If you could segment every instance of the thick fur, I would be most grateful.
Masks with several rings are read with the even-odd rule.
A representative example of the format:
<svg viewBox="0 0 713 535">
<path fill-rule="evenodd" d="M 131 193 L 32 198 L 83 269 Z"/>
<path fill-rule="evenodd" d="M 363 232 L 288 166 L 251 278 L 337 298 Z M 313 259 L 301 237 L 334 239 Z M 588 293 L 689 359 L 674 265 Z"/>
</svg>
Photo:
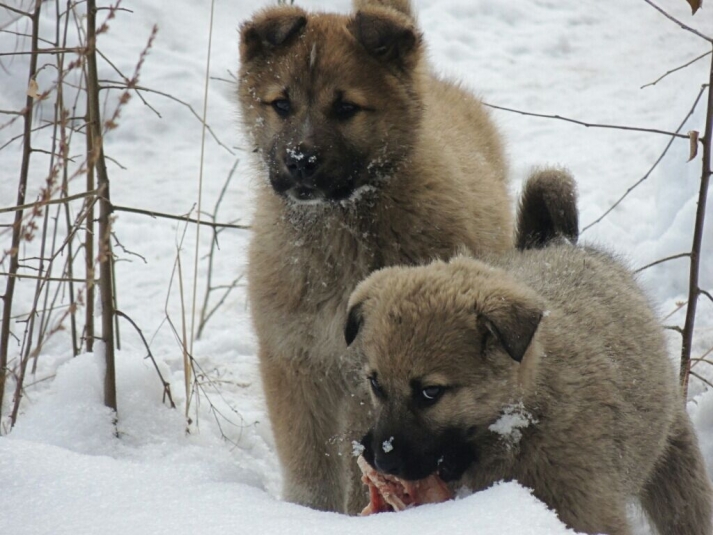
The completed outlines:
<svg viewBox="0 0 713 535">
<path fill-rule="evenodd" d="M 630 272 L 611 256 L 592 250 L 551 243 L 547 248 L 516 251 L 483 262 L 463 257 L 419 267 L 394 267 L 378 271 L 362 282 L 351 296 L 348 331 L 352 349 L 365 365 L 365 384 L 371 383 L 374 412 L 371 431 L 365 438 L 366 458 L 381 470 L 412 480 L 437 471 L 454 485 L 481 491 L 499 480 L 518 480 L 557 512 L 562 521 L 580 533 L 631 534 L 625 510 L 629 498 L 637 496 L 661 535 L 711 535 L 711 487 L 691 423 L 686 413 L 673 366 L 667 357 L 662 330 Z M 388 440 L 394 449 L 386 453 L 381 445 Z"/>
<path fill-rule="evenodd" d="M 260 12 L 241 27 L 239 97 L 244 127 L 255 148 L 259 179 L 248 270 L 250 306 L 258 339 L 260 364 L 267 404 L 284 476 L 285 499 L 324 510 L 357 512 L 366 504 L 357 473 L 349 473 L 341 451 L 361 430 L 348 424 L 368 408 L 353 390 L 343 356 L 347 348 L 342 335 L 348 297 L 359 281 L 376 269 L 391 265 L 424 263 L 434 258 L 450 258 L 463 247 L 476 255 L 512 249 L 512 219 L 501 141 L 480 102 L 458 86 L 432 76 L 425 63 L 423 40 L 406 0 L 358 1 L 354 15 L 309 13 L 296 7 L 275 7 Z"/>
<path fill-rule="evenodd" d="M 566 170 L 558 169 L 544 169 L 533 172 L 526 183 L 521 196 L 518 210 L 516 244 L 517 249 L 540 248 L 546 246 L 556 240 L 566 240 L 573 244 L 577 242 L 579 232 L 576 185 L 574 179 Z"/>
</svg>

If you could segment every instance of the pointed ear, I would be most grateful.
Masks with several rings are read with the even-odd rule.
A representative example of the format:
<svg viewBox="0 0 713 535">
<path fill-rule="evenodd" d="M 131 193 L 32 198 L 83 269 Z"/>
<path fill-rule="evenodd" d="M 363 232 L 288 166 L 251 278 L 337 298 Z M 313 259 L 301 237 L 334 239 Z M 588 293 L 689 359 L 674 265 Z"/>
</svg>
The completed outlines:
<svg viewBox="0 0 713 535">
<path fill-rule="evenodd" d="M 416 54 L 421 42 L 421 35 L 414 27 L 408 18 L 398 13 L 382 9 L 367 9 L 362 11 L 358 11 L 348 25 L 349 31 L 368 53 L 381 61 L 394 64 L 402 68 L 413 68 L 415 64 Z"/>
<path fill-rule="evenodd" d="M 503 303 L 501 299 L 497 307 L 489 311 L 484 312 L 481 316 L 486 327 L 502 346 L 509 355 L 517 362 L 521 361 L 537 330 L 544 313 L 540 306 L 527 300 L 510 300 Z"/>
<path fill-rule="evenodd" d="M 242 62 L 245 63 L 258 56 L 266 54 L 287 43 L 293 38 L 301 33 L 307 23 L 307 13 L 301 9 L 292 7 L 270 9 L 256 16 L 253 20 L 246 23 L 241 27 L 240 53 Z"/>
<path fill-rule="evenodd" d="M 350 346 L 357 336 L 363 322 L 362 309 L 362 302 L 354 304 L 349 310 L 344 331 L 345 340 L 348 346 Z"/>
</svg>

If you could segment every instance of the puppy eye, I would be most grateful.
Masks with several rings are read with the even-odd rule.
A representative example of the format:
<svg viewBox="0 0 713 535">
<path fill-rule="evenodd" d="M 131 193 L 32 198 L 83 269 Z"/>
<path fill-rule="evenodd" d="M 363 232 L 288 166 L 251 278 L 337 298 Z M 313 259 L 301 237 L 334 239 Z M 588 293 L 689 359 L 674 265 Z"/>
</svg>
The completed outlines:
<svg viewBox="0 0 713 535">
<path fill-rule="evenodd" d="M 370 376 L 369 375 L 369 379 L 371 387 L 374 392 L 374 394 L 378 396 L 379 397 L 383 397 L 384 393 L 379 383 L 375 374 Z"/>
<path fill-rule="evenodd" d="M 346 120 L 352 118 L 357 112 L 361 111 L 361 107 L 355 104 L 349 102 L 343 101 L 337 101 L 334 105 L 334 110 L 336 117 L 340 120 Z"/>
<path fill-rule="evenodd" d="M 291 111 L 291 102 L 285 98 L 277 99 L 271 102 L 273 109 L 282 117 L 286 117 Z"/>
<path fill-rule="evenodd" d="M 422 389 L 421 394 L 424 400 L 429 403 L 433 403 L 438 400 L 443 393 L 444 392 L 444 388 L 440 386 L 430 386 Z"/>
</svg>

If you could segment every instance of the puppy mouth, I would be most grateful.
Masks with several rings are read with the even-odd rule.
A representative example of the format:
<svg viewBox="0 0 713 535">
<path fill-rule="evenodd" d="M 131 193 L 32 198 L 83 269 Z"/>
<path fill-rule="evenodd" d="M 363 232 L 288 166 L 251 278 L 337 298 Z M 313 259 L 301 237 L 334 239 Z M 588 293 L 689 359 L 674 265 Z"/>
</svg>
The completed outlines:
<svg viewBox="0 0 713 535">
<path fill-rule="evenodd" d="M 394 474 L 403 479 L 411 481 L 421 480 L 435 474 L 445 482 L 458 481 L 470 467 L 478 461 L 479 453 L 474 444 L 467 439 L 474 437 L 477 428 L 473 427 L 466 430 L 449 429 L 443 434 L 439 443 L 406 461 L 399 472 Z M 362 455 L 371 466 L 378 470 L 375 460 L 373 431 L 369 431 L 363 438 L 361 443 L 364 448 Z"/>
<path fill-rule="evenodd" d="M 324 194 L 321 190 L 307 186 L 295 186 L 286 192 L 288 198 L 298 204 L 318 204 L 323 202 L 326 200 Z"/>
<path fill-rule="evenodd" d="M 276 192 L 287 198 L 295 204 L 302 205 L 335 204 L 344 203 L 348 203 L 361 197 L 361 195 L 372 188 L 366 184 L 355 188 L 351 186 L 333 188 L 326 190 L 318 187 L 314 187 L 306 185 L 296 185 L 284 191 L 280 191 L 275 187 Z"/>
</svg>

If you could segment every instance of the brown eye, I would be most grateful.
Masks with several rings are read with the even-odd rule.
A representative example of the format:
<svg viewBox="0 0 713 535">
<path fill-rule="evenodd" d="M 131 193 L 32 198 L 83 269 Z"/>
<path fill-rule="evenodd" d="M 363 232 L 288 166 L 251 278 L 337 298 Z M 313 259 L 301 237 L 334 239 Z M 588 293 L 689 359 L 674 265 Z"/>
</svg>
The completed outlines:
<svg viewBox="0 0 713 535">
<path fill-rule="evenodd" d="M 271 102 L 273 108 L 281 117 L 285 117 L 289 115 L 291 111 L 291 102 L 287 99 L 278 99 Z"/>
<path fill-rule="evenodd" d="M 337 101 L 334 106 L 334 110 L 336 117 L 340 120 L 347 120 L 351 118 L 363 108 L 355 104 L 345 101 Z"/>
</svg>

